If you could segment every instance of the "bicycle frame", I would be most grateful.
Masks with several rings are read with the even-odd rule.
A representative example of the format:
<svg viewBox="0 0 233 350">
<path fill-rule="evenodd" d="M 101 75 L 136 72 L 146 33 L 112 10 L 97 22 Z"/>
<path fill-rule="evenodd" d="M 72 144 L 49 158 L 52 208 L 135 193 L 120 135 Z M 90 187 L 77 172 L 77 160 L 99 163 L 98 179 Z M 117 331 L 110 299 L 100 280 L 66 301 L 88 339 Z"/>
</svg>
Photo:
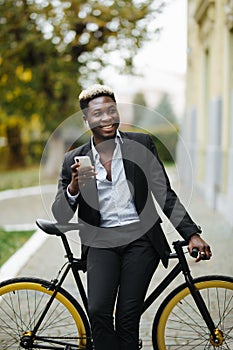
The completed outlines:
<svg viewBox="0 0 233 350">
<path fill-rule="evenodd" d="M 187 241 L 177 241 L 173 243 L 175 253 L 170 253 L 169 259 L 178 259 L 178 262 L 175 266 L 145 300 L 144 303 L 141 314 L 143 314 L 162 293 L 181 272 L 183 273 L 186 283 L 195 302 L 199 311 L 201 314 L 213 338 L 217 343 L 215 332 L 216 328 L 203 299 L 199 291 L 195 287 L 187 261 L 182 247 L 187 246 Z M 33 334 L 35 334 L 51 304 L 60 286 L 61 286 L 70 270 L 71 269 L 86 312 L 88 316 L 87 298 L 85 290 L 79 274 L 79 270 L 85 270 L 85 261 L 74 258 L 66 236 L 61 229 L 55 228 L 52 233 L 50 226 L 45 231 L 45 227 L 37 223 L 38 225 L 43 230 L 49 234 L 54 234 L 61 237 L 66 253 L 66 257 L 68 260 L 68 264 L 59 281 L 56 279 L 51 281 L 51 288 L 54 292 L 49 301 L 43 313 L 34 328 Z M 69 230 L 78 229 L 77 224 L 68 224 L 70 228 Z M 66 231 L 68 231 L 66 224 Z"/>
<path fill-rule="evenodd" d="M 178 259 L 179 261 L 172 270 L 162 281 L 146 299 L 143 306 L 142 315 L 162 293 L 181 272 L 183 273 L 186 283 L 195 302 L 204 320 L 214 339 L 215 339 L 215 332 L 216 328 L 204 301 L 199 291 L 195 288 L 192 276 L 184 253 L 182 247 L 187 245 L 187 242 L 183 241 L 177 241 L 172 243 L 176 252 L 177 253 L 171 253 L 168 259 Z"/>
</svg>

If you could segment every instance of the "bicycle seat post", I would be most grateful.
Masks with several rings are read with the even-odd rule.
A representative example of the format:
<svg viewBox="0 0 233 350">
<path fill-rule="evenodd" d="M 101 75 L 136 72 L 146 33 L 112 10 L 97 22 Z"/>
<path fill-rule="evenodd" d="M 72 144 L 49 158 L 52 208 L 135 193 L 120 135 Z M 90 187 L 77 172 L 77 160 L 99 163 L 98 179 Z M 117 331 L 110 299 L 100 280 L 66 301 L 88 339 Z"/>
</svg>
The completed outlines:
<svg viewBox="0 0 233 350">
<path fill-rule="evenodd" d="M 63 244 L 66 254 L 65 257 L 67 257 L 68 260 L 71 264 L 73 261 L 73 254 L 70 248 L 70 246 L 67 238 L 65 234 L 63 233 L 61 233 L 60 237 L 61 237 Z"/>
<path fill-rule="evenodd" d="M 66 256 L 69 262 L 71 269 L 73 273 L 74 278 L 78 287 L 79 293 L 80 293 L 83 304 L 88 315 L 88 309 L 87 298 L 85 290 L 82 283 L 81 278 L 78 271 L 77 266 L 81 266 L 82 264 L 77 265 L 78 260 L 74 258 L 73 254 L 70 247 L 68 240 L 65 234 L 61 232 L 60 236 L 62 240 L 66 254 Z"/>
</svg>

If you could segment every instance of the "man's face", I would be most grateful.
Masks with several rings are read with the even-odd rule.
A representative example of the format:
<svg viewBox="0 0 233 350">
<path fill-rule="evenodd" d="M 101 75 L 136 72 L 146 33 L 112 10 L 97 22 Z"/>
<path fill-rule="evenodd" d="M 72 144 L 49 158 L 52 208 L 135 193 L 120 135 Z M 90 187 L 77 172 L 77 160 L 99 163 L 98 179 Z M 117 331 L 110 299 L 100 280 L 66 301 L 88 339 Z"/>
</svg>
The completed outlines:
<svg viewBox="0 0 233 350">
<path fill-rule="evenodd" d="M 95 144 L 97 144 L 111 138 L 115 137 L 117 129 L 119 125 L 119 116 L 116 104 L 111 97 L 107 96 L 100 96 L 90 101 L 88 105 L 88 109 L 87 114 L 85 118 L 88 122 L 93 134 L 94 138 Z"/>
</svg>

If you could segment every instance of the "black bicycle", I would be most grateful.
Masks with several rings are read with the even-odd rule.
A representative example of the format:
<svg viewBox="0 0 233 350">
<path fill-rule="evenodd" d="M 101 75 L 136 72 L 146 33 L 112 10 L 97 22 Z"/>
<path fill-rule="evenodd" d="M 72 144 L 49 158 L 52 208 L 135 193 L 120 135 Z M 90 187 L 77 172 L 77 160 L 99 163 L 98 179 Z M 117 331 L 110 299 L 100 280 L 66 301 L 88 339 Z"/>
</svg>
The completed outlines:
<svg viewBox="0 0 233 350">
<path fill-rule="evenodd" d="M 70 223 L 63 225 L 39 219 L 36 224 L 46 233 L 59 236 L 62 240 L 66 253 L 67 262 L 59 272 L 58 277 L 49 281 L 33 278 L 14 278 L 0 283 L 0 346 L 1 350 L 30 349 L 43 349 L 66 350 L 84 349 L 89 350 L 93 349 L 93 345 L 88 317 L 86 293 L 80 275 L 81 270 L 85 271 L 85 261 L 74 257 L 65 233 L 71 231 L 80 229 L 80 224 Z M 170 253 L 170 259 L 177 259 L 177 264 L 147 298 L 144 303 L 143 314 L 179 274 L 183 273 L 185 282 L 177 287 L 168 295 L 160 306 L 154 318 L 152 333 L 153 348 L 157 350 L 194 349 L 233 349 L 233 278 L 225 276 L 205 276 L 193 279 L 183 249 L 188 243 L 184 241 L 177 241 L 173 243 L 175 253 Z M 70 270 L 73 274 L 83 306 L 68 292 L 61 286 Z M 140 349 L 143 344 L 139 344 Z"/>
</svg>

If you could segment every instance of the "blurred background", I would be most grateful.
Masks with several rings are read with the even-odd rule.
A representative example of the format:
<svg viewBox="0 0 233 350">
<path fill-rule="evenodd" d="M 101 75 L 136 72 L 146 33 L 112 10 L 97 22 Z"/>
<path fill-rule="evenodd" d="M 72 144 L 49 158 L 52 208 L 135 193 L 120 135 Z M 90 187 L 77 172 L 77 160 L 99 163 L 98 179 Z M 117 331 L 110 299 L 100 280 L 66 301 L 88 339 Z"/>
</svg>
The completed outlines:
<svg viewBox="0 0 233 350">
<path fill-rule="evenodd" d="M 88 132 L 84 127 L 78 104 L 78 95 L 82 89 L 96 82 L 110 85 L 115 91 L 121 109 L 122 127 L 151 133 L 158 147 L 160 156 L 167 166 L 175 165 L 182 183 L 194 189 L 211 209 L 221 213 L 226 221 L 233 227 L 233 29 L 233 0 L 227 0 L 120 0 L 116 1 L 110 0 L 0 0 L 0 191 L 39 186 L 56 183 L 64 152 L 81 143 L 88 137 Z M 3 203 L 0 212 L 0 227 L 4 224 L 5 212 Z"/>
<path fill-rule="evenodd" d="M 150 133 L 158 149 L 160 157 L 164 163 L 173 187 L 195 221 L 202 226 L 204 239 L 211 245 L 214 258 L 204 264 L 189 263 L 195 275 L 208 273 L 233 275 L 232 253 L 233 227 L 233 0 L 5 0 L 0 0 L 0 281 L 18 275 L 39 276 L 50 279 L 59 266 L 63 265 L 63 251 L 57 239 L 36 230 L 35 219 L 41 218 L 54 220 L 50 208 L 55 196 L 58 176 L 64 154 L 68 150 L 86 141 L 90 132 L 85 128 L 78 104 L 78 96 L 82 89 L 94 83 L 103 83 L 111 86 L 115 91 L 122 122 L 121 129 L 133 130 Z M 154 307 L 143 320 L 142 339 L 146 338 L 153 319 Z M 163 217 L 163 226 L 170 243 L 180 237 Z M 79 235 L 71 233 L 70 240 L 75 247 L 75 255 L 80 251 Z M 157 284 L 159 278 L 164 276 L 164 270 L 161 265 L 152 283 Z M 152 349 L 149 342 L 147 349 Z"/>
</svg>

